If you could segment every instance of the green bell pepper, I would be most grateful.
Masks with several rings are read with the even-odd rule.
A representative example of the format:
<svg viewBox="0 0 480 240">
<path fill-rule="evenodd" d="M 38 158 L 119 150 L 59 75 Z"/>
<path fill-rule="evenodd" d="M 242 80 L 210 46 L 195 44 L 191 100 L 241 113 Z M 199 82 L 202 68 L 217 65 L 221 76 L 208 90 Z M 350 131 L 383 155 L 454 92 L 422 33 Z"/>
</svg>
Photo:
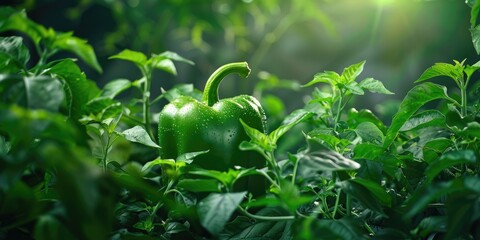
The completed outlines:
<svg viewBox="0 0 480 240">
<path fill-rule="evenodd" d="M 183 153 L 209 150 L 209 152 L 198 156 L 194 159 L 193 163 L 204 169 L 225 171 L 236 166 L 261 168 L 265 167 L 266 162 L 258 153 L 242 151 L 238 148 L 241 142 L 249 140 L 241 124 L 240 119 L 252 127 L 262 132 L 266 133 L 266 117 L 263 109 L 257 99 L 251 96 L 245 95 L 219 100 L 218 95 L 218 87 L 225 76 L 231 73 L 236 73 L 246 78 L 249 74 L 250 70 L 246 62 L 240 62 L 223 65 L 212 74 L 206 83 L 201 102 L 189 96 L 182 96 L 165 106 L 160 114 L 158 131 L 160 148 L 160 157 L 164 159 L 174 159 Z M 262 176 L 254 175 L 239 179 L 234 186 L 235 191 L 247 190 L 255 195 L 263 195 L 265 191 L 265 180 Z"/>
</svg>

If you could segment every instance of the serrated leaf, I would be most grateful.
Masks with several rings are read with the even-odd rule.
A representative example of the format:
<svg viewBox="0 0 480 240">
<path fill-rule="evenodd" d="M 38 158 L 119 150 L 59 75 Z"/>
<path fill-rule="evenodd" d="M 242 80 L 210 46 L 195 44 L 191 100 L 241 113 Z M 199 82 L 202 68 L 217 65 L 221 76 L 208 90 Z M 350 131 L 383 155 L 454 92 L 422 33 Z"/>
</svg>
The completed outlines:
<svg viewBox="0 0 480 240">
<path fill-rule="evenodd" d="M 384 147 L 389 147 L 397 135 L 402 126 L 408 121 L 412 115 L 424 105 L 429 102 L 438 99 L 450 99 L 447 94 L 447 90 L 445 86 L 438 85 L 433 83 L 428 82 L 416 86 L 409 91 L 406 96 L 401 103 L 398 111 L 393 118 L 392 122 L 390 126 L 387 131 L 386 136 L 384 143 Z"/>
<path fill-rule="evenodd" d="M 56 37 L 53 43 L 52 42 L 52 47 L 72 52 L 75 54 L 86 63 L 92 67 L 98 72 L 101 73 L 102 69 L 98 61 L 92 46 L 88 44 L 86 40 L 73 36 L 73 32 L 67 32 L 65 33 L 57 33 Z"/>
<path fill-rule="evenodd" d="M 141 66 L 145 65 L 147 62 L 147 58 L 144 54 L 140 52 L 134 51 L 127 49 L 125 49 L 119 53 L 108 58 L 111 59 L 119 59 L 129 61 Z"/>
<path fill-rule="evenodd" d="M 139 126 L 135 126 L 135 127 L 125 130 L 121 133 L 125 138 L 126 139 L 132 142 L 135 142 L 140 143 L 147 146 L 158 148 L 160 148 L 150 137 L 149 135 L 145 129 Z"/>
<path fill-rule="evenodd" d="M 130 81 L 126 79 L 117 79 L 107 83 L 104 87 L 101 93 L 101 96 L 113 99 L 114 98 L 119 94 L 124 91 L 131 87 L 132 85 Z"/>
<path fill-rule="evenodd" d="M 208 196 L 200 201 L 197 205 L 197 211 L 200 221 L 201 225 L 207 229 L 210 233 L 214 235 L 218 235 L 223 229 L 235 210 L 239 205 L 241 203 L 247 192 L 240 192 L 236 193 L 225 193 L 221 194 L 217 193 L 213 193 Z"/>
<path fill-rule="evenodd" d="M 371 78 L 367 78 L 363 80 L 359 83 L 359 84 L 362 89 L 367 90 L 374 93 L 387 94 L 394 94 L 394 93 L 385 88 L 385 87 L 381 81 Z"/>
<path fill-rule="evenodd" d="M 426 127 L 435 126 L 440 126 L 444 124 L 445 122 L 445 116 L 440 112 L 436 110 L 427 110 L 419 113 L 411 117 L 399 130 L 400 131 L 408 131 L 415 130 Z"/>
</svg>

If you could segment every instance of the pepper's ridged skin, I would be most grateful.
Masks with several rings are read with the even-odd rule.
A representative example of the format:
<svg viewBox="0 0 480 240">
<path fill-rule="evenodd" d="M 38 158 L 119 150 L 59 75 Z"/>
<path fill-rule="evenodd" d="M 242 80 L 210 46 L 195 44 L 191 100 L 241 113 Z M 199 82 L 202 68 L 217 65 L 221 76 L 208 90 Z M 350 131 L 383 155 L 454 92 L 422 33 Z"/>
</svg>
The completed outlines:
<svg viewBox="0 0 480 240">
<path fill-rule="evenodd" d="M 159 118 L 159 129 L 160 157 L 164 159 L 174 159 L 183 153 L 209 150 L 208 153 L 197 156 L 193 163 L 203 168 L 212 170 L 225 171 L 236 166 L 261 168 L 265 167 L 265 160 L 257 153 L 250 151 L 240 151 L 239 144 L 243 141 L 250 141 L 240 122 L 240 118 L 250 126 L 266 133 L 266 116 L 258 100 L 251 96 L 242 95 L 226 99 L 218 100 L 217 89 L 219 83 L 225 75 L 232 72 L 239 73 L 239 68 L 244 67 L 249 71 L 247 63 L 233 63 L 235 68 L 228 64 L 217 70 L 207 82 L 206 91 L 201 102 L 191 97 L 185 96 L 180 97 L 164 107 Z M 239 191 L 247 190 L 255 195 L 261 195 L 265 193 L 265 179 L 260 176 L 250 176 L 239 179 L 234 186 L 234 190 Z"/>
</svg>

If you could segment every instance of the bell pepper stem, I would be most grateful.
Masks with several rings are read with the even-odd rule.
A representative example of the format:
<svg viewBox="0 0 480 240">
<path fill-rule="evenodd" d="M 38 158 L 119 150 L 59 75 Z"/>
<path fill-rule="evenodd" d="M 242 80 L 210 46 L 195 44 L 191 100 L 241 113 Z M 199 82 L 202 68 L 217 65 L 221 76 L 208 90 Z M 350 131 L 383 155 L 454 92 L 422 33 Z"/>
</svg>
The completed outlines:
<svg viewBox="0 0 480 240">
<path fill-rule="evenodd" d="M 204 91 L 202 97 L 202 101 L 209 106 L 213 106 L 217 102 L 219 101 L 218 92 L 219 85 L 224 77 L 232 73 L 236 73 L 245 78 L 249 76 L 250 70 L 249 66 L 248 66 L 247 62 L 237 62 L 233 63 L 230 63 L 222 66 L 217 69 L 209 78 L 206 83 Z"/>
</svg>

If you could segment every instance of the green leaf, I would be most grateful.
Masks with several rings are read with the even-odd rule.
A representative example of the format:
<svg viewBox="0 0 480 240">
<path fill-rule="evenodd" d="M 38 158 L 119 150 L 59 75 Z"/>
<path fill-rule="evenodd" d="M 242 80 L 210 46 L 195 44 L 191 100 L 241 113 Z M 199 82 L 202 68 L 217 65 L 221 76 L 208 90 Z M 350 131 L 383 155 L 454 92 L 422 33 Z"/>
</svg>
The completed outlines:
<svg viewBox="0 0 480 240">
<path fill-rule="evenodd" d="M 347 121 L 350 127 L 356 128 L 360 123 L 365 122 L 370 122 L 376 125 L 378 129 L 379 129 L 383 132 L 386 132 L 386 128 L 382 121 L 368 109 L 364 109 L 358 110 L 354 108 L 353 108 L 349 110 L 348 115 L 348 119 Z"/>
<path fill-rule="evenodd" d="M 467 189 L 471 191 L 477 193 L 475 194 L 480 194 L 480 178 L 477 176 L 466 176 L 464 180 L 464 184 L 466 188 Z"/>
<path fill-rule="evenodd" d="M 131 87 L 132 85 L 130 81 L 126 79 L 117 79 L 107 83 L 104 87 L 101 93 L 101 96 L 113 99 L 114 98 L 119 94 Z"/>
<path fill-rule="evenodd" d="M 35 45 L 38 45 L 40 41 L 44 38 L 49 36 L 49 31 L 45 27 L 34 22 L 29 19 L 28 18 L 24 10 L 18 11 L 10 7 L 2 7 L 0 10 L 0 32 L 4 32 L 9 30 L 18 31 L 23 33 L 30 37 L 33 41 Z"/>
<path fill-rule="evenodd" d="M 0 104 L 0 131 L 8 133 L 9 139 L 12 145 L 19 142 L 22 142 L 31 146 L 33 139 L 55 139 L 64 142 L 75 142 L 77 138 L 77 134 L 74 128 L 66 121 L 63 115 L 53 113 L 42 110 L 33 110 L 22 108 L 16 105 L 6 105 Z"/>
<path fill-rule="evenodd" d="M 300 162 L 299 167 L 307 168 L 313 171 L 331 171 L 354 170 L 360 168 L 360 164 L 346 157 L 335 151 L 329 149 L 324 146 L 316 140 L 309 137 L 307 137 L 308 149 L 302 152 L 301 152 L 296 155 Z"/>
<path fill-rule="evenodd" d="M 176 158 L 176 161 L 180 161 L 189 163 L 190 164 L 194 158 L 200 155 L 205 154 L 209 152 L 209 150 L 203 150 L 205 151 L 190 152 L 182 154 Z"/>
<path fill-rule="evenodd" d="M 363 122 L 359 124 L 355 130 L 356 133 L 361 137 L 363 142 L 369 142 L 375 144 L 382 144 L 384 140 L 384 136 L 382 132 L 374 123 L 368 122 Z"/>
<path fill-rule="evenodd" d="M 83 113 L 85 105 L 97 95 L 100 91 L 96 85 L 94 81 L 87 80 L 85 75 L 75 63 L 70 59 L 65 59 L 48 68 L 48 73 L 52 74 L 53 77 L 62 80 L 64 83 L 64 89 L 66 97 L 67 104 L 69 116 L 74 119 L 77 119 L 81 117 Z"/>
<path fill-rule="evenodd" d="M 121 133 L 125 138 L 126 139 L 132 142 L 135 142 L 140 143 L 147 146 L 156 148 L 160 148 L 150 137 L 146 130 L 143 128 L 139 126 L 135 126 L 135 127 L 125 130 Z"/>
<path fill-rule="evenodd" d="M 52 44 L 52 48 L 56 48 L 71 52 L 75 54 L 86 63 L 92 67 L 101 74 L 102 69 L 98 62 L 93 48 L 88 44 L 86 40 L 73 36 L 73 32 L 67 32 L 65 33 L 58 33 L 55 38 L 54 42 Z"/>
<path fill-rule="evenodd" d="M 176 68 L 172 60 L 169 59 L 162 56 L 157 55 L 155 56 L 154 56 L 148 61 L 151 65 L 153 68 L 160 69 L 166 72 L 176 76 L 177 74 Z"/>
<path fill-rule="evenodd" d="M 214 235 L 218 235 L 224 228 L 227 222 L 230 218 L 235 210 L 239 205 L 241 203 L 247 192 L 240 192 L 236 193 L 225 193 L 221 194 L 217 193 L 213 193 L 209 195 L 205 198 L 200 201 L 197 205 L 197 210 L 201 225 L 207 229 L 210 233 Z"/>
<path fill-rule="evenodd" d="M 398 112 L 395 115 L 389 128 L 387 131 L 386 136 L 384 143 L 384 147 L 390 146 L 397 135 L 402 126 L 408 121 L 412 115 L 424 105 L 429 102 L 438 99 L 450 99 L 445 91 L 447 91 L 446 87 L 432 83 L 427 82 L 416 86 L 409 91 L 404 99 L 400 105 Z"/>
<path fill-rule="evenodd" d="M 292 228 L 294 221 L 253 221 L 249 218 L 241 216 L 236 218 L 232 222 L 228 223 L 225 227 L 226 231 L 223 231 L 219 237 L 219 239 L 224 240 L 241 240 L 252 239 L 265 240 L 269 239 L 282 240 L 293 240 L 293 235 Z M 266 216 L 280 216 L 286 214 L 275 208 L 265 208 L 261 210 L 255 215 Z"/>
<path fill-rule="evenodd" d="M 371 210 L 384 215 L 383 209 L 381 203 L 385 203 L 387 201 L 385 200 L 380 201 L 368 188 L 361 184 L 354 181 L 347 180 L 345 181 L 338 182 L 335 184 L 348 194 L 357 199 L 362 205 Z M 383 195 L 379 190 L 376 194 Z M 375 187 L 375 191 L 379 189 Z"/>
<path fill-rule="evenodd" d="M 442 113 L 437 110 L 426 110 L 412 116 L 406 123 L 405 121 L 404 125 L 398 130 L 401 131 L 406 131 L 417 130 L 421 128 L 429 127 L 434 126 L 443 126 L 445 123 L 445 117 Z"/>
<path fill-rule="evenodd" d="M 165 98 L 170 102 L 171 102 L 178 98 L 182 96 L 190 96 L 198 100 L 200 98 L 201 100 L 201 93 L 198 99 L 197 96 L 196 96 L 198 92 L 193 86 L 193 84 L 180 84 L 176 85 L 172 88 L 166 91 L 162 89 L 161 88 L 162 94 L 160 95 L 154 100 L 151 102 L 153 103 L 163 98 Z"/>
<path fill-rule="evenodd" d="M 240 121 L 246 133 L 250 138 L 251 139 L 250 143 L 257 145 L 262 149 L 266 151 L 272 151 L 276 148 L 276 144 L 271 139 L 271 138 L 258 130 L 249 126 L 241 119 L 240 120 Z M 251 145 L 249 145 L 243 144 L 243 147 L 247 147 Z M 245 150 L 249 150 L 251 149 L 245 148 Z"/>
<path fill-rule="evenodd" d="M 174 61 L 183 62 L 192 65 L 194 65 L 194 62 L 181 56 L 174 52 L 168 51 L 166 51 L 161 53 L 158 55 L 169 59 Z"/>
<path fill-rule="evenodd" d="M 473 44 L 477 54 L 478 56 L 480 53 L 480 25 L 475 26 L 477 27 L 470 28 L 471 35 Z"/>
<path fill-rule="evenodd" d="M 35 225 L 34 234 L 35 239 L 41 240 L 64 239 L 74 239 L 74 237 L 67 227 L 60 221 L 51 215 L 43 215 L 38 218 Z"/>
<path fill-rule="evenodd" d="M 459 191 L 463 189 L 462 183 L 460 179 L 456 179 L 451 181 L 428 184 L 426 188 L 420 188 L 409 198 L 405 202 L 406 207 L 406 211 L 404 214 L 404 219 L 409 219 L 420 213 L 424 209 L 425 209 L 428 204 L 435 200 L 441 198 L 439 197 L 444 196 L 456 191 Z"/>
<path fill-rule="evenodd" d="M 363 70 L 364 65 L 366 62 L 365 60 L 347 67 L 344 69 L 341 75 L 341 79 L 340 82 L 347 85 L 347 84 L 355 81 L 356 77 L 358 77 L 361 73 Z"/>
<path fill-rule="evenodd" d="M 63 101 L 65 96 L 61 82 L 55 79 L 45 76 L 36 76 L 32 77 L 24 77 L 24 83 L 26 96 L 26 100 L 28 108 L 33 109 L 44 109 L 52 112 L 56 112 L 59 108 Z"/>
<path fill-rule="evenodd" d="M 383 205 L 381 206 L 390 207 L 391 207 L 392 201 L 392 199 L 390 195 L 386 192 L 384 188 L 377 183 L 366 179 L 360 178 L 355 178 L 348 180 L 359 184 L 368 189 L 373 196 Z"/>
<path fill-rule="evenodd" d="M 424 72 L 420 77 L 419 79 L 414 82 L 417 83 L 422 82 L 424 81 L 435 77 L 442 76 L 450 77 L 456 81 L 458 79 L 463 77 L 463 67 L 459 69 L 459 67 L 451 64 L 445 63 L 435 63 L 433 66 L 424 71 Z"/>
<path fill-rule="evenodd" d="M 363 80 L 359 83 L 359 84 L 362 89 L 367 90 L 373 93 L 388 94 L 394 94 L 394 93 L 385 88 L 385 87 L 381 81 L 371 78 L 367 78 Z"/>
<path fill-rule="evenodd" d="M 211 178 L 216 179 L 224 184 L 224 185 L 229 186 L 235 181 L 236 176 L 233 175 L 226 172 L 222 172 L 214 170 L 210 170 L 199 168 L 193 168 L 188 171 L 189 175 L 190 174 L 207 177 Z"/>
<path fill-rule="evenodd" d="M 354 94 L 355 95 L 364 95 L 364 92 L 360 85 L 357 82 L 353 81 L 354 82 L 350 82 L 344 85 L 344 87 L 350 91 L 350 93 Z"/>
<path fill-rule="evenodd" d="M 456 165 L 465 164 L 473 164 L 477 162 L 476 156 L 474 151 L 470 150 L 461 150 L 459 151 L 453 151 L 445 153 L 438 160 L 431 163 L 426 170 L 425 174 L 426 174 L 428 181 L 432 181 L 440 172 L 448 168 Z"/>
<path fill-rule="evenodd" d="M 446 232 L 447 219 L 446 216 L 430 216 L 432 217 L 427 217 L 423 219 L 413 231 L 419 236 L 422 238 L 425 238 L 433 233 L 440 232 Z"/>
<path fill-rule="evenodd" d="M 220 192 L 220 185 L 218 181 L 217 180 L 209 179 L 181 179 L 177 184 L 177 188 L 181 188 L 187 191 L 194 192 Z"/>
<path fill-rule="evenodd" d="M 340 81 L 340 75 L 338 75 L 338 73 L 331 71 L 326 71 L 322 73 L 318 73 L 313 77 L 315 78 L 306 84 L 302 86 L 304 87 L 308 87 L 313 85 L 317 83 L 328 83 L 333 86 L 334 85 Z"/>
<path fill-rule="evenodd" d="M 296 125 L 308 119 L 313 116 L 313 113 L 306 111 L 302 109 L 299 109 L 294 111 L 284 119 L 280 127 L 273 131 L 268 135 L 269 139 L 271 140 L 273 144 L 276 144 L 279 138 L 287 132 Z"/>
<path fill-rule="evenodd" d="M 475 222 L 478 218 L 479 196 L 471 195 L 467 192 L 463 191 L 458 191 L 449 195 L 446 203 L 447 209 L 447 230 L 445 235 L 445 239 L 454 239 L 460 236 L 467 238 L 470 236 L 469 232 L 473 232 L 470 230 L 478 226 Z M 477 213 L 477 217 L 473 216 Z"/>
<path fill-rule="evenodd" d="M 382 146 L 374 145 L 376 144 L 364 143 L 360 143 L 362 144 L 357 144 L 354 149 L 354 154 L 353 159 L 363 159 L 374 160 L 378 157 L 384 154 L 385 150 Z"/>
<path fill-rule="evenodd" d="M 361 240 L 370 239 L 363 228 L 360 224 L 359 221 L 352 218 L 345 217 L 341 219 L 330 220 L 332 219 L 316 219 L 310 218 L 304 221 L 304 225 L 308 226 L 303 228 L 305 229 L 301 234 L 305 236 L 303 239 L 356 239 Z"/>
<path fill-rule="evenodd" d="M 436 138 L 438 139 L 433 139 L 429 141 L 424 145 L 423 150 L 423 158 L 425 162 L 430 163 L 431 163 L 439 158 L 444 152 L 446 150 L 450 147 L 454 145 L 453 144 L 452 140 L 444 138 Z"/>
<path fill-rule="evenodd" d="M 119 53 L 108 58 L 111 59 L 119 59 L 129 61 L 134 63 L 138 65 L 139 66 L 144 66 L 147 62 L 147 58 L 144 54 L 140 52 L 134 51 L 127 49 L 125 49 Z"/>
<path fill-rule="evenodd" d="M 4 138 L 5 137 L 0 135 L 0 157 L 7 155 L 11 148 L 11 143 Z"/>
<path fill-rule="evenodd" d="M 28 48 L 24 45 L 21 37 L 0 37 L 0 72 L 5 73 L 17 73 L 21 69 L 27 69 L 27 64 L 30 58 L 30 54 Z"/>
<path fill-rule="evenodd" d="M 99 114 L 107 108 L 111 106 L 116 103 L 115 101 L 109 98 L 103 97 L 99 97 L 92 99 L 89 101 L 87 103 L 84 107 L 84 113 L 87 114 Z"/>
<path fill-rule="evenodd" d="M 194 64 L 193 62 L 187 59 L 182 57 L 176 53 L 168 51 L 167 51 L 160 54 L 153 54 L 152 57 L 146 62 L 149 63 L 154 68 L 160 69 L 166 72 L 170 73 L 174 75 L 177 75 L 177 71 L 175 66 L 173 62 L 174 61 L 184 62 L 192 65 Z"/>
<path fill-rule="evenodd" d="M 480 9 L 480 1 L 477 1 L 475 0 L 472 6 L 471 5 L 470 20 L 470 27 L 473 28 L 478 24 L 476 24 L 478 16 Z"/>
<path fill-rule="evenodd" d="M 342 140 L 336 137 L 331 129 L 325 129 L 317 128 L 308 133 L 309 138 L 310 137 L 316 139 L 320 142 L 329 146 L 330 148 L 335 149 L 338 145 L 342 144 Z M 350 142 L 346 140 L 346 145 L 350 144 Z"/>
<path fill-rule="evenodd" d="M 162 159 L 158 158 L 156 159 L 148 162 L 141 168 L 142 173 L 146 174 L 147 173 L 155 166 L 160 165 L 167 165 L 171 167 L 175 167 L 175 160 L 173 159 Z"/>
</svg>

